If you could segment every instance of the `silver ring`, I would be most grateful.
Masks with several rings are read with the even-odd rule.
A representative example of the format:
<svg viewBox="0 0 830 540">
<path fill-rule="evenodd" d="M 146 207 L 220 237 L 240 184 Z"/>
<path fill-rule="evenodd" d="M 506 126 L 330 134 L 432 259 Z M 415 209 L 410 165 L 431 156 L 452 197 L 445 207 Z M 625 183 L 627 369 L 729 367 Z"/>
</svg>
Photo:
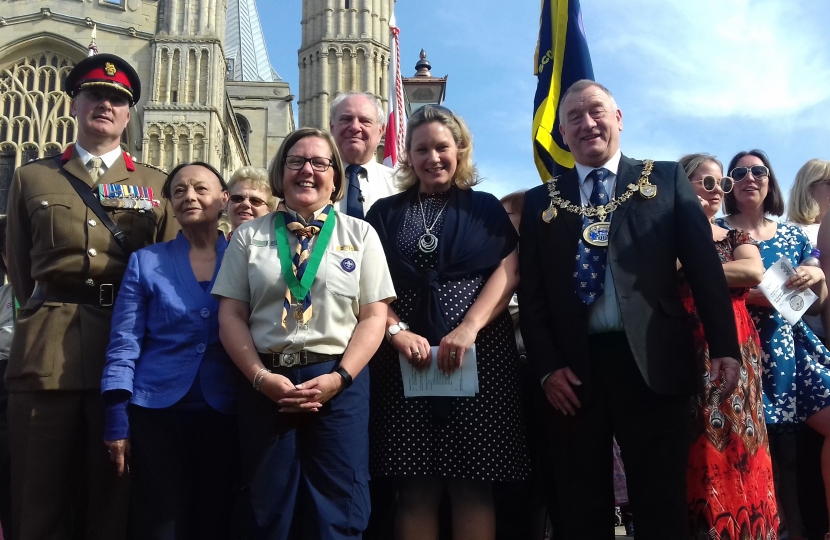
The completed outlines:
<svg viewBox="0 0 830 540">
<path fill-rule="evenodd" d="M 452 358 L 456 358 L 457 356 L 457 355 L 456 351 L 452 351 L 449 353 L 449 357 Z"/>
<path fill-rule="evenodd" d="M 413 351 L 412 354 L 413 357 L 420 358 L 421 355 L 419 351 Z"/>
</svg>

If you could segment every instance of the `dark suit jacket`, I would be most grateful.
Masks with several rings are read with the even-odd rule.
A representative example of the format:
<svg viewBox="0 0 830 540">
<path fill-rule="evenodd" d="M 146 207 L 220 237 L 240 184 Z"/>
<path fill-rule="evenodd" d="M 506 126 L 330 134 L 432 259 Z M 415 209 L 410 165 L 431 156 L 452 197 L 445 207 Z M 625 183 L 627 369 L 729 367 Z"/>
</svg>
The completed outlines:
<svg viewBox="0 0 830 540">
<path fill-rule="evenodd" d="M 711 229 L 695 193 L 681 166 L 675 162 L 655 162 L 649 181 L 659 189 L 655 198 L 649 200 L 636 193 L 612 214 L 608 260 L 611 267 L 624 327 L 633 354 L 647 385 L 657 393 L 675 395 L 697 392 L 702 384 L 701 368 L 696 357 L 691 328 L 678 289 L 676 259 L 681 261 L 688 279 L 713 357 L 731 356 L 740 359 L 733 313 L 725 276 L 712 239 Z M 588 327 L 588 308 L 576 295 L 573 282 L 577 246 L 582 230 L 581 216 L 560 209 L 556 218 L 547 224 L 540 216 L 550 202 L 547 185 L 530 189 L 526 195 L 520 230 L 520 257 L 521 279 L 519 294 L 522 333 L 530 362 L 538 377 L 568 366 L 584 384 L 577 390 L 581 401 L 590 398 Z M 644 163 L 622 156 L 618 171 L 614 196 L 622 195 L 630 183 L 638 183 Z M 563 198 L 579 205 L 580 197 L 577 172 L 573 170 L 559 179 L 557 186 Z"/>
</svg>

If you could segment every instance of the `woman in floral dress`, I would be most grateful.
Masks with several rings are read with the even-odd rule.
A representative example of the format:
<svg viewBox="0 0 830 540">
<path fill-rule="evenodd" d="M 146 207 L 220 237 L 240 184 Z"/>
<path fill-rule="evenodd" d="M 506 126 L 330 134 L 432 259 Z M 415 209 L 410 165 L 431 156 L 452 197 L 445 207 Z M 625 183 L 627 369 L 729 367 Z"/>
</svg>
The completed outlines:
<svg viewBox="0 0 830 540">
<path fill-rule="evenodd" d="M 830 480 L 830 386 L 830 354 L 809 328 L 801 320 L 792 326 L 774 309 L 759 290 L 752 289 L 747 296 L 747 306 L 761 338 L 765 421 L 769 425 L 782 426 L 805 422 L 825 437 L 822 455 L 822 472 L 826 487 Z M 735 181 L 735 189 L 724 198 L 727 217 L 716 220 L 721 227 L 746 231 L 758 244 L 765 267 L 768 268 L 784 256 L 798 271 L 787 281 L 787 286 L 799 290 L 811 289 L 820 297 L 807 313 L 818 313 L 827 294 L 824 272 L 816 266 L 798 266 L 810 253 L 812 247 L 806 235 L 797 227 L 768 219 L 767 215 L 780 216 L 784 211 L 783 198 L 766 154 L 758 150 L 738 153 L 730 162 L 729 174 Z M 791 531 L 791 538 L 798 536 L 798 531 Z M 830 533 L 825 538 L 830 540 Z"/>
<path fill-rule="evenodd" d="M 696 539 L 777 538 L 779 520 L 773 485 L 773 473 L 762 407 L 760 348 L 758 334 L 746 308 L 745 301 L 749 288 L 759 283 L 763 276 L 764 267 L 755 243 L 746 232 L 735 230 L 727 231 L 713 224 L 712 233 L 730 288 L 742 359 L 739 383 L 732 395 L 723 400 L 718 386 L 707 383 L 711 365 L 703 329 L 698 319 L 691 291 L 681 269 L 679 273 L 681 295 L 695 330 L 695 339 L 707 378 L 705 389 L 692 400 L 693 436 L 687 473 L 690 536 Z M 693 184 L 706 214 L 711 220 L 719 210 L 725 193 L 732 190 L 732 178 L 722 176 L 722 165 L 715 157 L 704 154 L 683 156 L 680 161 Z"/>
</svg>

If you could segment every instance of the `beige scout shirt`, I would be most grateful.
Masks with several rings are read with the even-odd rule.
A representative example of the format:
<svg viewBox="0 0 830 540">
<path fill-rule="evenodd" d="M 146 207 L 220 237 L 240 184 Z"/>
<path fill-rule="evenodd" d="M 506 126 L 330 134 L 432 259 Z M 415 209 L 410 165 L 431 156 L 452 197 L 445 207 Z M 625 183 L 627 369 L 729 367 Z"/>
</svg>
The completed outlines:
<svg viewBox="0 0 830 540">
<path fill-rule="evenodd" d="M 286 320 L 287 330 L 281 324 L 283 305 L 287 286 L 283 277 L 274 228 L 276 212 L 245 223 L 233 233 L 212 292 L 214 296 L 232 298 L 250 304 L 249 326 L 254 343 L 259 352 L 296 352 L 303 349 L 320 354 L 343 354 L 356 327 L 360 305 L 396 298 L 384 251 L 376 232 L 367 222 L 338 213 L 333 231 L 311 288 L 312 316 L 307 325 L 297 321 L 290 311 Z M 288 237 L 291 254 L 295 253 L 298 239 L 289 232 Z M 315 237 L 310 246 L 312 252 L 318 248 Z"/>
</svg>

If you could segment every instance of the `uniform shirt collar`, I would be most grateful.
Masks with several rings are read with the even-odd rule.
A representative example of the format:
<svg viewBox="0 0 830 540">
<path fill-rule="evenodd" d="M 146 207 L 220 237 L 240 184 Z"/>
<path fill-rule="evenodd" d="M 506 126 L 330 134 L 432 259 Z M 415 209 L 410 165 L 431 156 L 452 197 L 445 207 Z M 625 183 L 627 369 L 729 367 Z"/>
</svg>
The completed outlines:
<svg viewBox="0 0 830 540">
<path fill-rule="evenodd" d="M 576 163 L 576 169 L 580 185 L 584 185 L 587 176 L 596 168 L 604 168 L 608 169 L 613 177 L 616 177 L 621 157 L 621 150 L 618 148 L 614 155 L 604 164 L 599 167 L 591 167 Z"/>
<path fill-rule="evenodd" d="M 117 159 L 122 155 L 122 151 L 120 147 L 118 147 L 100 156 L 95 156 L 82 147 L 79 143 L 75 143 L 75 147 L 82 162 L 87 165 L 90 159 L 94 157 L 100 157 L 107 169 L 111 168 Z"/>
</svg>

